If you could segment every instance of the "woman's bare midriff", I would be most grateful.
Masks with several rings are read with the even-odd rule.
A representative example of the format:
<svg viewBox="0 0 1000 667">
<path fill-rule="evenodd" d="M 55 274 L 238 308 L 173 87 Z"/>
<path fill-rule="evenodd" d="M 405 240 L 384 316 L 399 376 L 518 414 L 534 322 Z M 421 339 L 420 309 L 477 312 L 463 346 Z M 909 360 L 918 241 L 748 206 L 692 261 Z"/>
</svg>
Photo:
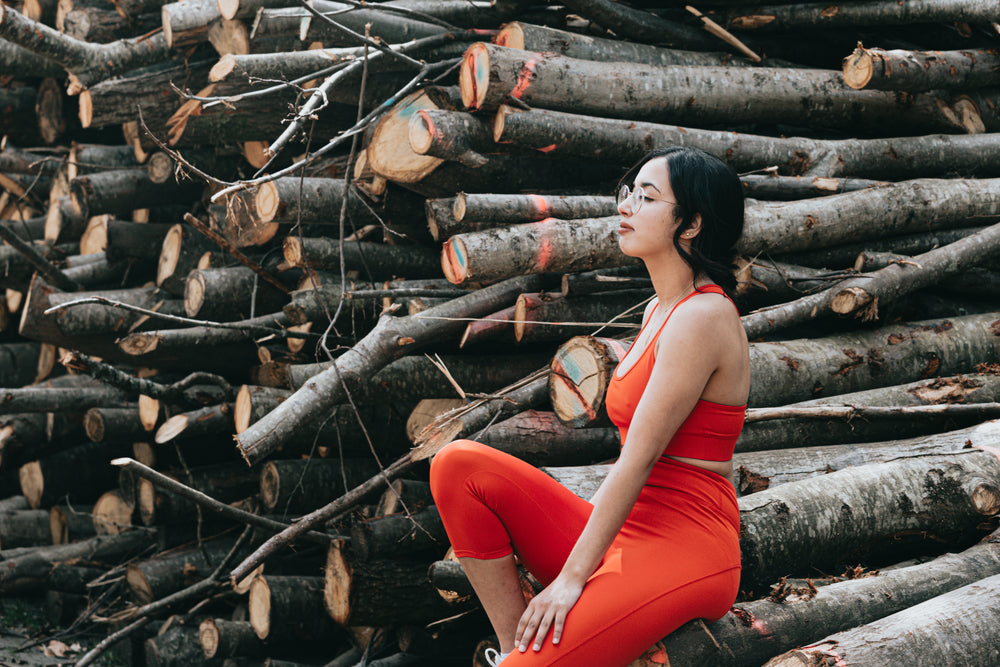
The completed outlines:
<svg viewBox="0 0 1000 667">
<path fill-rule="evenodd" d="M 715 461 L 686 457 L 667 455 L 669 458 L 698 467 L 699 467 L 722 476 L 735 486 L 733 471 L 732 461 Z"/>
</svg>

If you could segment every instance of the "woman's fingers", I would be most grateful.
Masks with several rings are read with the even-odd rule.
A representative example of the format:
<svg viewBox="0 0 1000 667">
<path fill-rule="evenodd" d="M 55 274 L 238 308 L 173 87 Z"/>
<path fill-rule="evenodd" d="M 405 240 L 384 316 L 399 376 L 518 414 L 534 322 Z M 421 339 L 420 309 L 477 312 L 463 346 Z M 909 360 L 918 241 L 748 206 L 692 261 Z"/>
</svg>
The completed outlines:
<svg viewBox="0 0 1000 667">
<path fill-rule="evenodd" d="M 553 633 L 552 640 L 553 644 L 559 644 L 568 610 L 559 609 L 555 615 L 553 627 Z"/>
</svg>

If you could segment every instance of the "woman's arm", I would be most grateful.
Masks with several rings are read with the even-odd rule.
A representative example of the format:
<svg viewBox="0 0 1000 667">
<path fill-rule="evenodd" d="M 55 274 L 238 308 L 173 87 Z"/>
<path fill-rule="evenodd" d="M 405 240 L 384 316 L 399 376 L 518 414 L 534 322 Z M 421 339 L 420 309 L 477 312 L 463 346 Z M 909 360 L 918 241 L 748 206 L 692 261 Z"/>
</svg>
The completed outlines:
<svg viewBox="0 0 1000 667">
<path fill-rule="evenodd" d="M 702 303 L 693 299 L 675 313 L 670 325 L 661 332 L 652 373 L 634 414 L 621 454 L 593 499 L 594 510 L 557 578 L 530 603 L 519 623 L 515 638 L 516 644 L 523 652 L 530 642 L 535 650 L 539 650 L 549 628 L 553 629 L 552 643 L 559 643 L 566 615 L 579 597 L 587 580 L 595 570 L 625 521 L 665 446 L 693 409 L 723 355 L 716 319 L 721 312 L 720 306 L 732 309 L 729 304 Z"/>
</svg>

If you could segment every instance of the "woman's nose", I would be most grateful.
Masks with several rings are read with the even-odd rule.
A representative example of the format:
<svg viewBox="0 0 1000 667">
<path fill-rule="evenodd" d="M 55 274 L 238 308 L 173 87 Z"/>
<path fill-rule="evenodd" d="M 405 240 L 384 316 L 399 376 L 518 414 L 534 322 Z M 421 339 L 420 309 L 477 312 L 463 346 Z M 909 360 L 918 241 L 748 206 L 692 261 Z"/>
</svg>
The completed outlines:
<svg viewBox="0 0 1000 667">
<path fill-rule="evenodd" d="M 633 213 L 631 205 L 631 198 L 627 198 L 618 204 L 617 210 L 620 214 L 626 217 L 630 217 Z"/>
</svg>

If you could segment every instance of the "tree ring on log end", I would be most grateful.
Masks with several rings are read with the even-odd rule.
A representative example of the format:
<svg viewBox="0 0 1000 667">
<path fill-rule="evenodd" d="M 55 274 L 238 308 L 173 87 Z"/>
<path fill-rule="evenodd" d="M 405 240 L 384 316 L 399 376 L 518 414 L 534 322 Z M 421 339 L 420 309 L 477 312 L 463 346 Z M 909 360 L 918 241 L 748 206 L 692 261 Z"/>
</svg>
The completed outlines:
<svg viewBox="0 0 1000 667">
<path fill-rule="evenodd" d="M 209 659 L 214 658 L 217 654 L 220 642 L 220 631 L 213 618 L 209 618 L 204 620 L 200 623 L 198 637 L 204 653 L 205 657 Z"/>
<path fill-rule="evenodd" d="M 842 65 L 844 82 L 850 87 L 857 90 L 863 89 L 871 80 L 874 72 L 874 57 L 871 52 L 865 49 L 859 44 L 853 53 L 849 56 L 845 58 Z"/>
<path fill-rule="evenodd" d="M 459 85 L 462 102 L 468 111 L 473 111 L 480 109 L 485 101 L 489 82 L 490 62 L 488 49 L 485 43 L 478 42 L 471 45 L 464 54 L 459 73 Z"/>
<path fill-rule="evenodd" d="M 270 632 L 270 590 L 266 580 L 263 576 L 256 576 L 250 586 L 248 606 L 251 626 L 258 637 L 262 640 L 266 639 Z"/>
<path fill-rule="evenodd" d="M 39 509 L 41 504 L 41 500 L 44 490 L 44 478 L 39 461 L 32 461 L 22 466 L 19 470 L 19 481 L 22 494 L 27 500 L 31 509 Z"/>
<path fill-rule="evenodd" d="M 494 43 L 500 46 L 504 46 L 515 49 L 525 50 L 525 41 L 523 28 L 520 23 L 515 21 L 506 24 L 502 26 L 494 38 Z"/>
</svg>

